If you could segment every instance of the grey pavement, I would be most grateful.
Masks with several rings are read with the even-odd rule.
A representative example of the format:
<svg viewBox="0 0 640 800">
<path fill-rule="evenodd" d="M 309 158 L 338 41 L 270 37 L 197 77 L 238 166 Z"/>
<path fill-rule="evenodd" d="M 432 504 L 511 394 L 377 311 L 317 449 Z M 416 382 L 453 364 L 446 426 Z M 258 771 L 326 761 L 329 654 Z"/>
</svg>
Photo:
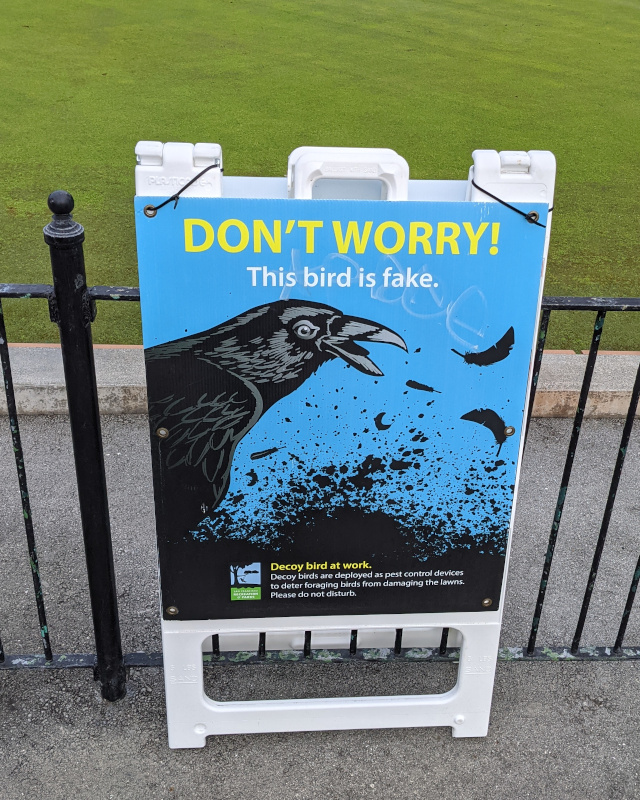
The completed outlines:
<svg viewBox="0 0 640 800">
<path fill-rule="evenodd" d="M 10 345 L 12 368 L 18 412 L 25 414 L 54 414 L 67 412 L 66 396 L 60 348 L 56 346 Z M 143 414 L 146 410 L 146 388 L 142 347 L 98 346 L 94 351 L 100 408 L 103 414 Z M 544 354 L 533 415 L 544 417 L 562 417 L 574 415 L 587 358 L 587 355 L 550 352 Z M 626 414 L 633 384 L 640 359 L 638 354 L 609 354 L 600 354 L 596 363 L 586 415 L 597 417 L 621 417 Z M 0 413 L 7 413 L 3 392 L 0 398 Z"/>
<path fill-rule="evenodd" d="M 639 778 L 637 721 L 640 708 L 637 664 L 628 663 L 605 666 L 579 665 L 499 664 L 492 721 L 487 739 L 452 739 L 447 728 L 252 735 L 211 738 L 203 750 L 171 751 L 166 747 L 162 683 L 160 669 L 132 670 L 127 698 L 111 706 L 100 700 L 87 672 L 26 673 L 3 675 L 2 776 L 0 795 L 4 800 L 23 798 L 122 800 L 126 798 L 242 800 L 258 796 L 267 800 L 350 800 L 393 796 L 424 799 L 507 800 L 514 798 L 576 798 L 592 800 L 636 798 Z M 420 691 L 423 682 L 415 669 L 371 667 L 348 682 L 365 684 L 373 691 L 388 691 L 389 684 L 401 691 Z M 334 670 L 334 683 L 345 686 L 344 665 Z M 254 683 L 272 680 L 268 671 L 250 677 Z M 227 678 L 220 679 L 224 691 Z"/>
<path fill-rule="evenodd" d="M 202 751 L 170 751 L 167 746 L 161 669 L 131 669 L 127 699 L 111 705 L 101 700 L 89 670 L 0 672 L 0 798 L 189 798 L 206 795 L 219 800 L 234 800 L 257 794 L 266 799 L 361 798 L 394 792 L 412 798 L 510 798 L 514 797 L 637 798 L 640 757 L 640 662 L 618 663 L 499 663 L 491 727 L 487 739 L 451 739 L 450 729 L 434 729 L 275 734 L 210 738 Z M 21 423 L 54 652 L 91 652 L 93 645 L 67 416 L 23 416 Z M 153 514 L 146 420 L 140 416 L 106 416 L 103 425 L 124 646 L 126 651 L 160 650 Z M 585 421 L 563 520 L 539 638 L 540 644 L 568 645 L 575 625 L 622 429 L 621 419 L 592 419 Z M 502 645 L 521 645 L 526 642 L 571 425 L 568 419 L 534 419 L 521 477 Z M 405 693 L 443 690 L 455 680 L 455 666 L 421 664 L 345 664 L 320 666 L 290 665 L 248 666 L 208 671 L 207 691 L 217 699 Z M 0 631 L 8 653 L 38 653 L 37 625 L 8 429 L 0 421 Z M 633 435 L 583 643 L 604 646 L 613 640 L 640 547 L 640 502 L 637 489 L 640 466 L 640 435 Z M 626 643 L 640 646 L 640 612 L 633 610 Z"/>
</svg>

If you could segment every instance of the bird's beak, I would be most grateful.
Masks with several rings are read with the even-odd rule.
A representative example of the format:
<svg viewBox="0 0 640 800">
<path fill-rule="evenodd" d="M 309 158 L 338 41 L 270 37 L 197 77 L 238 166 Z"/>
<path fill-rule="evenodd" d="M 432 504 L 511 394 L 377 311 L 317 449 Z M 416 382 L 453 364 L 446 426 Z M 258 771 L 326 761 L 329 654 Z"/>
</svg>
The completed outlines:
<svg viewBox="0 0 640 800">
<path fill-rule="evenodd" d="M 319 339 L 318 344 L 319 348 L 325 352 L 340 358 L 363 373 L 374 376 L 379 376 L 383 375 L 382 371 L 368 358 L 369 352 L 355 342 L 359 341 L 376 342 L 395 345 L 407 351 L 407 346 L 403 339 L 393 331 L 378 324 L 365 319 L 338 316 L 331 319 L 328 324 L 328 333 Z"/>
</svg>

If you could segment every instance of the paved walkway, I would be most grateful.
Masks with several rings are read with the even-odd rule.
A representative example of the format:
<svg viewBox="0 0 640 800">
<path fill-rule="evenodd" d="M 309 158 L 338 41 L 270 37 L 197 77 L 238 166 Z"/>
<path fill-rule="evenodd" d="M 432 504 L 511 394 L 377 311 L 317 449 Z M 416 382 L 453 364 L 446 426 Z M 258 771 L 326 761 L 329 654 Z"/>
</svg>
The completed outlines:
<svg viewBox="0 0 640 800">
<path fill-rule="evenodd" d="M 485 740 L 453 740 L 448 729 L 324 732 L 210 738 L 202 751 L 170 751 L 167 746 L 161 669 L 131 669 L 128 698 L 114 705 L 102 701 L 88 670 L 40 672 L 0 672 L 0 800 L 19 798 L 190 798 L 207 796 L 217 800 L 324 798 L 348 800 L 393 793 L 412 798 L 506 799 L 516 797 L 637 798 L 640 757 L 640 662 L 619 663 L 499 664 L 490 734 Z M 56 652 L 90 652 L 93 648 L 67 418 L 28 416 L 21 421 L 53 647 Z M 154 536 L 146 422 L 142 417 L 106 417 L 103 423 L 124 644 L 126 651 L 160 650 Z M 540 634 L 540 644 L 567 645 L 575 625 L 622 427 L 620 420 L 590 420 L 585 423 L 563 522 Z M 570 428 L 568 420 L 534 420 L 524 464 L 502 644 L 525 644 Z M 328 666 L 264 666 L 221 669 L 209 673 L 211 696 L 226 698 L 431 691 L 452 684 L 454 666 L 347 664 Z M 0 420 L 0 629 L 7 652 L 38 652 L 38 636 L 15 476 L 7 430 Z M 640 505 L 637 488 L 640 465 L 640 435 L 632 439 L 583 643 L 603 646 L 612 642 L 640 546 Z M 626 643 L 640 645 L 640 611 L 633 613 Z"/>
<path fill-rule="evenodd" d="M 57 800 L 191 799 L 236 800 L 258 797 L 268 800 L 357 800 L 374 797 L 399 797 L 427 800 L 499 800 L 557 798 L 593 800 L 638 798 L 639 770 L 640 669 L 637 663 L 615 664 L 499 664 L 490 732 L 486 739 L 452 739 L 448 729 L 424 729 L 275 734 L 210 738 L 205 749 L 172 751 L 166 745 L 162 680 L 160 669 L 132 670 L 127 698 L 112 706 L 101 700 L 86 670 L 38 674 L 24 672 L 0 675 L 1 733 L 0 797 Z M 315 681 L 328 691 L 338 682 L 352 689 L 418 691 L 423 687 L 422 668 L 372 665 L 357 672 L 344 666 L 314 670 Z M 251 674 L 238 667 L 235 682 L 245 681 L 245 692 L 264 685 L 297 687 L 299 678 L 289 679 L 291 668 L 255 668 Z M 221 675 L 218 688 L 222 696 L 232 678 Z"/>
</svg>

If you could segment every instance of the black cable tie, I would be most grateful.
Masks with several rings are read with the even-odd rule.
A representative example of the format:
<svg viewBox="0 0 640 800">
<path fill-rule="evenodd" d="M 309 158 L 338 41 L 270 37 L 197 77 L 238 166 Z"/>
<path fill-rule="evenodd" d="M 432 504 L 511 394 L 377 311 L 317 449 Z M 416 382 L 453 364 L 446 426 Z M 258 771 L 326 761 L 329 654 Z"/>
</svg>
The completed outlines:
<svg viewBox="0 0 640 800">
<path fill-rule="evenodd" d="M 534 224 L 545 229 L 547 225 L 544 225 L 538 221 L 539 217 L 538 213 L 534 211 L 524 212 L 489 192 L 481 187 L 472 179 L 471 183 L 477 189 L 498 202 L 508 208 L 514 211 L 525 218 L 529 223 Z M 554 209 L 551 207 L 547 210 L 550 212 Z"/>
<path fill-rule="evenodd" d="M 215 163 L 208 166 L 199 173 L 186 184 L 177 192 L 166 200 L 157 206 L 151 205 L 145 206 L 143 210 L 145 216 L 151 218 L 156 216 L 158 210 L 159 210 L 171 202 L 174 201 L 174 211 L 177 207 L 181 194 L 207 172 L 212 169 L 218 167 L 222 170 L 219 163 Z"/>
</svg>

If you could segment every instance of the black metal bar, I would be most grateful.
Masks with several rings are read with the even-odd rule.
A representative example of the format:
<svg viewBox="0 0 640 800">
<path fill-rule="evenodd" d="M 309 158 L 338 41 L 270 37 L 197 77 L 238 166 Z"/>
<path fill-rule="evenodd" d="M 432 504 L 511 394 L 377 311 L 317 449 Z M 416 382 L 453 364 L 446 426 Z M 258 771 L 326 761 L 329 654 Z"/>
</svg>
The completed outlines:
<svg viewBox="0 0 640 800">
<path fill-rule="evenodd" d="M 394 646 L 394 653 L 398 655 L 401 653 L 402 647 L 403 629 L 399 627 L 396 631 Z"/>
<path fill-rule="evenodd" d="M 576 310 L 594 311 L 602 309 L 608 311 L 640 311 L 640 298 L 573 297 L 569 296 L 543 296 L 541 306 L 543 310 Z M 45 284 L 6 284 L 0 283 L 0 297 L 16 299 L 41 298 L 47 299 L 52 292 L 53 287 Z M 96 300 L 136 301 L 140 301 L 140 292 L 138 287 L 107 286 L 95 286 L 88 289 L 90 296 Z"/>
<path fill-rule="evenodd" d="M 0 639 L 0 667 L 5 661 L 5 654 L 4 649 L 2 643 L 1 636 Z"/>
<path fill-rule="evenodd" d="M 8 284 L 0 283 L 0 298 L 11 299 L 49 299 L 53 294 L 53 286 L 42 284 Z"/>
<path fill-rule="evenodd" d="M 634 602 L 640 580 L 640 557 L 639 557 L 632 580 L 617 636 L 614 646 L 614 652 L 618 654 L 621 652 L 623 641 L 628 623 L 629 618 Z"/>
<path fill-rule="evenodd" d="M 301 653 L 267 651 L 266 658 L 258 658 L 256 654 L 248 657 L 246 652 L 221 652 L 219 660 L 214 661 L 207 652 L 202 655 L 205 665 L 229 667 L 278 663 L 283 664 L 300 664 L 323 665 L 329 663 L 358 663 L 365 664 L 375 662 L 403 661 L 407 663 L 455 663 L 459 661 L 460 648 L 447 648 L 443 655 L 438 648 L 402 648 L 401 653 L 396 655 L 391 649 L 369 648 L 360 648 L 355 655 L 346 649 L 313 651 L 308 658 Z M 535 662 L 539 663 L 593 661 L 607 662 L 618 661 L 640 661 L 640 647 L 628 647 L 616 654 L 611 647 L 581 647 L 575 655 L 566 647 L 546 647 L 536 647 L 532 654 L 527 653 L 526 649 L 521 647 L 500 648 L 498 652 L 498 660 L 502 662 Z"/>
<path fill-rule="evenodd" d="M 304 658 L 311 658 L 311 631 L 305 631 L 304 644 L 303 654 Z"/>
<path fill-rule="evenodd" d="M 365 664 L 375 662 L 403 661 L 407 663 L 458 663 L 460 652 L 459 648 L 447 648 L 443 654 L 436 648 L 403 648 L 399 654 L 390 650 L 361 648 L 354 655 L 347 649 L 314 651 L 307 658 L 300 653 L 268 651 L 265 658 L 258 658 L 256 654 L 248 657 L 246 652 L 221 652 L 219 660 L 214 660 L 210 654 L 203 653 L 204 665 L 231 667 L 238 666 L 273 664 L 297 664 L 324 665 L 328 663 L 356 663 Z M 602 646 L 592 647 L 580 647 L 576 654 L 572 654 L 567 647 L 545 647 L 535 647 L 531 655 L 522 647 L 499 648 L 498 660 L 502 662 L 565 663 L 588 661 L 612 662 L 617 661 L 640 661 L 640 647 L 629 647 L 616 653 L 611 647 Z M 126 656 L 126 665 L 137 666 L 156 666 L 162 655 L 162 653 Z"/>
<path fill-rule="evenodd" d="M 264 632 L 259 633 L 258 656 L 260 658 L 264 658 L 266 654 L 266 633 Z"/>
<path fill-rule="evenodd" d="M 88 291 L 93 300 L 99 300 L 132 301 L 140 302 L 140 291 L 138 287 L 97 286 L 89 287 Z"/>
<path fill-rule="evenodd" d="M 532 381 L 528 407 L 526 423 L 525 440 L 528 434 L 537 388 L 542 361 L 551 311 L 545 308 L 542 313 L 538 333 L 536 349 L 533 366 Z"/>
<path fill-rule="evenodd" d="M 23 451 L 19 427 L 8 346 L 2 304 L 0 300 L 0 361 L 3 373 L 8 415 L 21 499 L 24 524 L 40 629 L 40 634 L 46 660 L 51 661 L 53 657 L 51 647 L 37 553 Z"/>
<path fill-rule="evenodd" d="M 96 658 L 95 654 L 68 654 L 54 655 L 51 660 L 46 660 L 43 655 L 22 654 L 18 655 L 7 654 L 3 663 L 0 663 L 0 670 L 37 669 L 62 669 L 85 668 L 95 668 Z"/>
<path fill-rule="evenodd" d="M 633 426 L 640 396 L 640 365 L 637 371 L 616 461 L 608 495 L 602 522 L 578 622 L 571 647 L 571 652 L 575 654 L 578 650 L 593 590 L 597 577 L 601 557 L 605 543 L 622 471 Z"/>
<path fill-rule="evenodd" d="M 0 662 L 0 670 L 35 669 L 66 669 L 91 668 L 95 670 L 96 664 L 96 655 L 92 653 L 72 653 L 66 654 L 54 655 L 52 660 L 48 661 L 41 655 L 7 655 L 4 664 Z M 161 652 L 149 653 L 137 652 L 124 655 L 125 666 L 150 667 L 162 666 L 163 661 Z M 209 662 L 211 656 L 207 655 L 207 659 Z"/>
<path fill-rule="evenodd" d="M 527 650 L 529 654 L 534 651 L 541 615 L 546 593 L 558 532 L 560 524 L 583 419 L 606 314 L 605 310 L 599 310 L 596 317 L 590 350 L 584 375 L 572 432 L 563 473 L 547 549 Z"/>
<path fill-rule="evenodd" d="M 449 631 L 450 628 L 446 627 L 442 629 L 441 641 L 439 647 L 439 655 L 444 655 L 447 650 Z"/>
<path fill-rule="evenodd" d="M 576 310 L 595 311 L 601 309 L 608 311 L 640 311 L 640 298 L 613 298 L 591 297 L 551 296 L 544 296 L 541 305 L 543 310 Z M 0 297 L 15 299 L 39 298 L 48 299 L 53 290 L 53 286 L 42 284 L 8 284 L 0 283 Z M 95 286 L 88 289 L 89 294 L 93 300 L 140 301 L 140 292 L 138 287 L 105 286 Z"/>
<path fill-rule="evenodd" d="M 358 630 L 352 630 L 350 636 L 350 644 L 349 651 L 351 655 L 355 655 L 357 652 L 357 646 Z"/>
<path fill-rule="evenodd" d="M 45 242 L 49 245 L 54 285 L 59 317 L 59 327 L 73 446 L 97 655 L 96 678 L 100 681 L 102 696 L 111 701 L 119 699 L 126 693 L 125 672 L 121 643 L 102 442 L 91 331 L 91 323 L 94 317 L 93 302 L 87 292 L 83 250 L 84 228 L 72 219 L 73 199 L 67 192 L 58 191 L 50 194 L 48 202 L 54 218 L 44 229 Z"/>
<path fill-rule="evenodd" d="M 542 302 L 542 308 L 551 310 L 594 311 L 602 310 L 609 311 L 640 311 L 640 298 L 618 298 L 584 297 L 552 296 L 554 297 L 543 297 Z"/>
<path fill-rule="evenodd" d="M 300 653 L 297 657 L 290 652 L 283 654 L 278 651 L 268 651 L 265 658 L 259 658 L 255 655 L 248 657 L 246 652 L 224 651 L 217 657 L 210 653 L 203 653 L 203 665 L 217 668 L 222 666 L 226 667 L 273 664 L 324 665 L 329 662 L 337 663 L 346 662 L 366 664 L 400 659 L 408 663 L 456 663 L 459 659 L 459 648 L 448 648 L 443 656 L 433 648 L 403 648 L 400 654 L 391 653 L 382 649 L 360 649 L 355 657 L 347 650 L 319 651 L 306 658 Z M 502 662 L 557 663 L 565 662 L 594 661 L 607 662 L 640 660 L 640 647 L 626 647 L 616 653 L 611 647 L 581 647 L 575 656 L 565 647 L 536 647 L 533 654 L 528 654 L 524 648 L 501 648 L 498 652 L 498 660 Z M 47 662 L 42 655 L 6 655 L 4 663 L 0 661 L 0 670 L 37 669 L 49 670 L 87 668 L 95 668 L 96 654 L 62 654 L 53 656 L 53 661 Z M 142 653 L 127 653 L 124 658 L 126 667 L 163 667 L 163 656 L 161 652 Z"/>
<path fill-rule="evenodd" d="M 220 650 L 219 635 L 217 634 L 212 636 L 212 653 L 214 657 L 220 657 Z"/>
</svg>

